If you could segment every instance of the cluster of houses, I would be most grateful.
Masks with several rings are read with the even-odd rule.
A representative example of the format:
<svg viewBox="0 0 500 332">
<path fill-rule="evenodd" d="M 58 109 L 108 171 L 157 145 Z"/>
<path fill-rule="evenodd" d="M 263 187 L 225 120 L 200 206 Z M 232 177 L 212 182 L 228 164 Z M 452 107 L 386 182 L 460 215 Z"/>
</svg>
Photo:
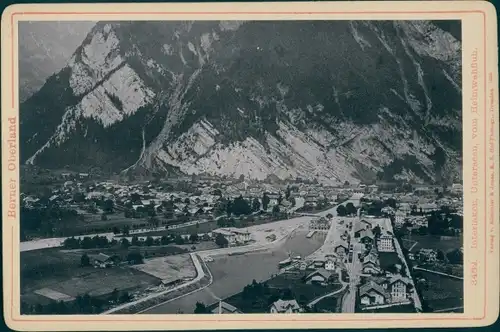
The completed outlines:
<svg viewBox="0 0 500 332">
<path fill-rule="evenodd" d="M 363 284 L 359 288 L 359 294 L 360 304 L 363 306 L 372 306 L 388 304 L 395 304 L 397 303 L 406 304 L 410 302 L 409 293 L 412 291 L 413 287 L 410 279 L 399 275 L 396 275 L 389 278 L 385 278 L 371 279 Z"/>
<path fill-rule="evenodd" d="M 384 219 L 377 224 L 379 232 L 375 235 L 373 233 L 373 226 L 368 226 L 360 228 L 358 237 L 365 245 L 365 251 L 359 255 L 362 266 L 361 283 L 358 290 L 359 301 L 361 306 L 373 306 L 398 303 L 405 304 L 409 302 L 412 294 L 413 283 L 406 270 L 404 258 L 400 258 L 395 245 L 395 241 L 389 219 Z"/>
</svg>

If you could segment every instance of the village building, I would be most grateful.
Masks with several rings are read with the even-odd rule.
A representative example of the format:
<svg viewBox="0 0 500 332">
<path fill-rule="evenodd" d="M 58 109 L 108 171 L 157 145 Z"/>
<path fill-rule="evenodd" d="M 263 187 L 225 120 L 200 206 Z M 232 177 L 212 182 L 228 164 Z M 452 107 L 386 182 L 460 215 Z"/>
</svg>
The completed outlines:
<svg viewBox="0 0 500 332">
<path fill-rule="evenodd" d="M 399 210 L 395 212 L 394 219 L 395 224 L 397 227 L 401 227 L 404 225 L 406 216 L 406 213 L 403 212 Z"/>
<path fill-rule="evenodd" d="M 336 246 L 335 245 L 334 251 L 337 255 L 342 257 L 346 255 L 348 251 L 348 246 L 346 242 L 342 241 Z"/>
<path fill-rule="evenodd" d="M 229 244 L 241 243 L 245 243 L 251 240 L 251 233 L 245 230 L 244 230 L 237 228 L 220 228 L 222 229 L 217 229 L 211 232 L 214 239 L 219 234 L 223 236 L 227 240 Z"/>
<path fill-rule="evenodd" d="M 280 299 L 271 304 L 270 309 L 270 313 L 274 314 L 279 313 L 298 313 L 302 312 L 302 309 L 296 300 L 282 300 Z"/>
<path fill-rule="evenodd" d="M 238 314 L 242 313 L 239 309 L 223 301 L 220 301 L 217 307 L 216 307 L 212 310 L 211 311 L 212 314 Z"/>
<path fill-rule="evenodd" d="M 366 230 L 362 232 L 361 233 L 359 239 L 360 242 L 366 245 L 371 244 L 373 243 L 374 239 L 374 235 L 372 231 L 370 230 Z"/>
<path fill-rule="evenodd" d="M 360 301 L 362 305 L 381 305 L 386 303 L 388 298 L 387 291 L 383 287 L 372 281 L 369 282 L 361 286 L 359 290 Z"/>
<path fill-rule="evenodd" d="M 382 235 L 378 238 L 377 247 L 378 251 L 381 252 L 394 252 L 395 250 L 393 240 L 393 236 L 387 233 Z"/>
<path fill-rule="evenodd" d="M 393 302 L 399 302 L 407 300 L 408 296 L 408 289 L 409 281 L 405 278 L 399 275 L 396 275 L 391 278 L 388 282 L 389 290 L 390 288 L 391 300 Z"/>
<path fill-rule="evenodd" d="M 329 258 L 326 259 L 325 266 L 324 266 L 327 271 L 334 271 L 336 268 L 336 262 L 334 258 L 329 257 Z"/>
<path fill-rule="evenodd" d="M 318 259 L 314 259 L 313 263 L 316 268 L 321 268 L 325 266 L 326 260 L 321 258 L 316 258 Z"/>
<path fill-rule="evenodd" d="M 434 203 L 425 203 L 417 205 L 417 209 L 418 211 L 422 211 L 424 213 L 428 213 L 434 211 L 439 210 L 439 207 Z"/>
<path fill-rule="evenodd" d="M 323 269 L 318 269 L 308 275 L 304 278 L 305 283 L 308 284 L 314 284 L 325 285 L 335 280 L 336 275 L 334 272 L 321 268 Z"/>
<path fill-rule="evenodd" d="M 319 217 L 321 218 L 316 218 L 310 221 L 309 228 L 311 230 L 329 230 L 331 225 L 330 221 L 328 220 L 324 217 Z"/>
<path fill-rule="evenodd" d="M 370 254 L 363 259 L 363 266 L 362 270 L 364 274 L 377 275 L 381 273 L 381 270 L 379 266 L 379 262 L 376 256 L 371 254 Z"/>
<path fill-rule="evenodd" d="M 94 267 L 102 268 L 106 268 L 111 267 L 115 264 L 115 258 L 102 253 L 99 253 L 99 254 L 95 256 L 92 258 L 92 262 Z"/>
<path fill-rule="evenodd" d="M 235 234 L 232 232 L 225 229 L 217 229 L 212 231 L 212 235 L 214 239 L 218 236 L 220 235 L 224 237 L 228 242 L 229 244 L 233 244 L 236 243 L 236 234 Z"/>
</svg>

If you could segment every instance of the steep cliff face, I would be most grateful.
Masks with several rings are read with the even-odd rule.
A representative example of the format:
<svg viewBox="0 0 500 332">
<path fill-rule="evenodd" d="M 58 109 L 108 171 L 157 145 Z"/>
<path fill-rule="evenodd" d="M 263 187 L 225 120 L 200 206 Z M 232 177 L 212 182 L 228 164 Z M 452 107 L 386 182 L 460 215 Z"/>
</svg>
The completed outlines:
<svg viewBox="0 0 500 332">
<path fill-rule="evenodd" d="M 99 22 L 73 56 L 68 66 L 48 80 L 41 90 L 22 105 L 23 161 L 51 167 L 70 165 L 96 166 L 115 172 L 204 173 L 262 179 L 273 173 L 282 179 L 300 177 L 329 182 L 378 178 L 423 181 L 440 180 L 442 176 L 458 176 L 461 163 L 461 42 L 452 31 L 438 22 L 409 21 L 211 22 Z"/>
</svg>

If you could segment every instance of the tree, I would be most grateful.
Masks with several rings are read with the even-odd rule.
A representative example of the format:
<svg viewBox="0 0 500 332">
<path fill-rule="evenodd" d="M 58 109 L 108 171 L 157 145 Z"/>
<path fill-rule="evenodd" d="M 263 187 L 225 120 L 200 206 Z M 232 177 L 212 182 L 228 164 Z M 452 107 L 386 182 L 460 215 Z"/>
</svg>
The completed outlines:
<svg viewBox="0 0 500 332">
<path fill-rule="evenodd" d="M 347 212 L 348 215 L 355 214 L 356 214 L 357 211 L 356 208 L 352 202 L 350 202 L 346 204 L 346 208 Z"/>
<path fill-rule="evenodd" d="M 64 240 L 63 244 L 64 248 L 71 249 L 77 249 L 81 247 L 81 244 L 79 239 L 74 239 L 76 238 L 72 237 Z"/>
<path fill-rule="evenodd" d="M 379 225 L 375 226 L 377 227 L 374 227 L 372 231 L 375 237 L 378 238 L 381 234 L 381 230 Z"/>
<path fill-rule="evenodd" d="M 451 264 L 463 264 L 463 254 L 461 250 L 460 249 L 456 249 L 447 253 L 446 257 Z"/>
<path fill-rule="evenodd" d="M 140 242 L 137 236 L 133 236 L 132 238 L 131 245 L 134 246 L 140 246 Z"/>
<path fill-rule="evenodd" d="M 126 225 L 124 226 L 123 227 L 123 232 L 122 230 L 123 235 L 127 236 L 129 235 L 130 227 L 131 226 Z"/>
<path fill-rule="evenodd" d="M 202 314 L 209 313 L 209 311 L 205 305 L 206 304 L 200 303 L 202 302 L 197 302 L 196 305 L 194 312 L 196 314 Z"/>
<path fill-rule="evenodd" d="M 195 243 L 198 242 L 199 238 L 197 234 L 195 233 L 194 233 L 190 235 L 189 239 L 191 243 Z"/>
<path fill-rule="evenodd" d="M 134 217 L 134 213 L 131 209 L 127 208 L 126 210 L 125 208 L 124 214 L 125 218 L 132 218 Z"/>
<path fill-rule="evenodd" d="M 279 205 L 275 205 L 272 210 L 273 215 L 275 215 L 275 216 L 279 214 L 280 212 L 280 210 Z"/>
<path fill-rule="evenodd" d="M 228 199 L 225 206 L 226 210 L 227 216 L 230 217 L 232 212 L 232 202 L 229 200 Z"/>
<path fill-rule="evenodd" d="M 344 183 L 344 187 L 346 187 L 350 186 L 349 180 L 348 182 L 347 179 Z"/>
<path fill-rule="evenodd" d="M 329 212 L 326 216 L 326 218 L 331 219 L 333 218 L 333 215 L 330 213 Z"/>
<path fill-rule="evenodd" d="M 150 246 L 154 245 L 154 239 L 150 236 L 149 235 L 146 239 L 145 244 L 146 246 Z"/>
<path fill-rule="evenodd" d="M 167 236 L 163 235 L 160 240 L 161 245 L 168 245 L 169 243 L 169 238 Z"/>
<path fill-rule="evenodd" d="M 260 202 L 258 198 L 254 198 L 253 202 L 252 203 L 252 209 L 255 213 L 256 212 L 260 210 Z"/>
<path fill-rule="evenodd" d="M 285 197 L 288 201 L 289 199 L 291 194 L 291 190 L 290 186 L 287 186 L 287 188 L 285 193 Z"/>
<path fill-rule="evenodd" d="M 104 213 L 102 213 L 101 216 L 101 221 L 104 221 L 108 220 L 107 215 Z"/>
<path fill-rule="evenodd" d="M 103 209 L 105 213 L 113 213 L 114 209 L 114 204 L 113 200 L 109 199 L 108 199 L 104 201 Z"/>
<path fill-rule="evenodd" d="M 441 250 L 437 250 L 437 259 L 441 261 L 444 261 L 446 257 L 445 256 L 444 252 Z"/>
<path fill-rule="evenodd" d="M 264 193 L 262 198 L 262 202 L 263 210 L 267 210 L 268 206 L 270 202 L 270 199 L 267 194 L 268 193 Z"/>
<path fill-rule="evenodd" d="M 130 251 L 127 256 L 127 260 L 129 263 L 130 264 L 143 264 L 143 257 L 139 251 Z"/>
<path fill-rule="evenodd" d="M 141 197 L 140 195 L 136 193 L 132 193 L 130 197 L 131 201 L 133 205 L 142 204 Z"/>
<path fill-rule="evenodd" d="M 247 200 L 245 199 L 240 195 L 238 198 L 236 198 L 231 206 L 231 212 L 235 214 L 237 216 L 251 214 L 252 210 Z"/>
<path fill-rule="evenodd" d="M 296 201 L 294 197 L 292 197 L 288 200 L 291 202 L 292 207 L 295 207 L 296 205 Z"/>
<path fill-rule="evenodd" d="M 228 240 L 221 234 L 217 234 L 215 239 L 215 243 L 220 247 L 223 248 L 228 246 L 229 244 Z"/>
<path fill-rule="evenodd" d="M 80 263 L 80 265 L 83 267 L 90 266 L 90 260 L 89 256 L 85 253 L 81 256 Z"/>
<path fill-rule="evenodd" d="M 131 298 L 130 294 L 126 291 L 125 291 L 121 293 L 119 297 L 119 303 L 126 303 L 130 301 L 131 299 Z"/>
<path fill-rule="evenodd" d="M 114 289 L 110 295 L 109 297 L 109 301 L 112 303 L 114 303 L 118 302 L 119 298 L 119 292 L 117 288 L 114 288 Z"/>
<path fill-rule="evenodd" d="M 154 227 L 158 227 L 159 225 L 159 219 L 154 216 L 153 216 L 149 219 L 149 223 L 153 225 Z"/>
<path fill-rule="evenodd" d="M 118 227 L 114 226 L 112 230 L 114 235 L 120 234 L 120 231 Z"/>
<path fill-rule="evenodd" d="M 128 239 L 126 238 L 122 238 L 120 241 L 120 245 L 124 248 L 128 248 L 130 245 L 130 243 Z"/>
<path fill-rule="evenodd" d="M 336 210 L 338 216 L 342 217 L 347 215 L 347 210 L 345 206 L 343 205 L 339 205 Z"/>
<path fill-rule="evenodd" d="M 176 235 L 174 239 L 174 243 L 178 245 L 183 245 L 185 242 L 183 237 L 179 235 Z"/>
<path fill-rule="evenodd" d="M 282 193 L 280 193 L 277 200 L 278 205 L 281 205 L 283 198 L 281 194 Z"/>
</svg>

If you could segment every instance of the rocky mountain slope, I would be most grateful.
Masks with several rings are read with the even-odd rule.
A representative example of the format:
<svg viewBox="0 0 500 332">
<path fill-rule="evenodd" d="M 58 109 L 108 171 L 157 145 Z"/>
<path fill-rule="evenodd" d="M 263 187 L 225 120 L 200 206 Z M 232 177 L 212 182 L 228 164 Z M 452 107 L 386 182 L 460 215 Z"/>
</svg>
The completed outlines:
<svg viewBox="0 0 500 332">
<path fill-rule="evenodd" d="M 74 54 L 68 66 L 48 79 L 45 85 L 21 106 L 22 161 L 49 167 L 76 166 L 97 166 L 104 170 L 115 172 L 210 174 L 263 179 L 273 174 L 283 179 L 301 177 L 325 182 L 352 181 L 380 178 L 387 180 L 401 179 L 428 182 L 459 176 L 461 168 L 461 41 L 457 33 L 460 22 L 395 21 L 204 22 L 99 22 Z"/>
<path fill-rule="evenodd" d="M 54 22 L 38 22 L 27 21 L 19 23 L 19 69 L 20 101 L 23 102 L 42 87 L 48 77 L 62 69 L 71 57 L 75 49 L 79 46 L 96 22 L 90 22 L 86 21 L 78 22 L 66 22 L 62 21 Z"/>
</svg>

